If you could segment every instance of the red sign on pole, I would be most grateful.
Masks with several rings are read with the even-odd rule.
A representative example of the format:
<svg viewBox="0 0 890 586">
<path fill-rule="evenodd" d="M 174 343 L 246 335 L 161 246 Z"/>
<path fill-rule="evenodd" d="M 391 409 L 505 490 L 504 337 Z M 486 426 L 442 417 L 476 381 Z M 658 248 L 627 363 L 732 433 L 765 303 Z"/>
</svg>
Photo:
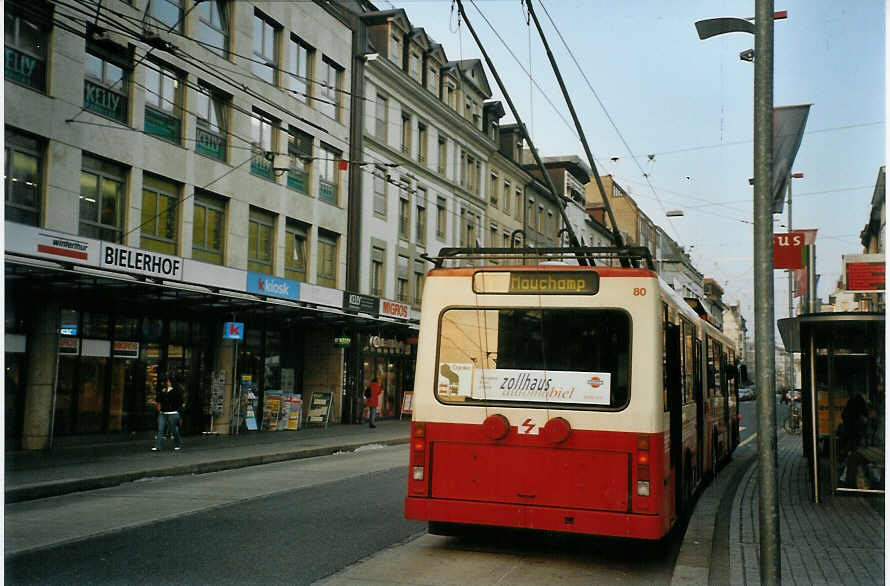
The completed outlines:
<svg viewBox="0 0 890 586">
<path fill-rule="evenodd" d="M 799 269 L 805 267 L 805 262 L 804 247 L 806 243 L 806 234 L 802 231 L 795 231 L 787 233 L 774 235 L 774 269 Z"/>
</svg>

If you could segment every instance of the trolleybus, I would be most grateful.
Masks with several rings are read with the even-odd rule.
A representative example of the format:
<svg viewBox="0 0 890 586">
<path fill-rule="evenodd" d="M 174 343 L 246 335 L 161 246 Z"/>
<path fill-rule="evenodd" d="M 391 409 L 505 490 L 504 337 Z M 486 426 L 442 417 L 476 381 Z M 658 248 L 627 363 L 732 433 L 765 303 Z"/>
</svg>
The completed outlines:
<svg viewBox="0 0 890 586">
<path fill-rule="evenodd" d="M 427 277 L 422 300 L 411 429 L 409 480 L 405 508 L 406 518 L 428 521 L 431 533 L 448 534 L 465 525 L 499 526 L 648 539 L 663 538 L 688 508 L 695 493 L 731 454 L 739 441 L 733 344 L 656 275 L 646 248 L 548 249 L 442 249 Z M 586 257 L 584 267 L 569 257 Z"/>
</svg>

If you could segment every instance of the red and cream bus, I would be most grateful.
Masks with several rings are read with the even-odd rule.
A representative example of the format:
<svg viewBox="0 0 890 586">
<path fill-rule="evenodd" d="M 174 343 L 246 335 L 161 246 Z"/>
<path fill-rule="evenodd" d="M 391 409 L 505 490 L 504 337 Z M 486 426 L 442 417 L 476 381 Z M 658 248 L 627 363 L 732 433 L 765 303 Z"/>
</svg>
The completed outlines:
<svg viewBox="0 0 890 586">
<path fill-rule="evenodd" d="M 526 265 L 530 256 L 551 259 L 556 255 L 582 254 L 597 263 L 614 262 L 616 249 L 443 249 L 427 277 L 423 294 L 411 431 L 409 484 L 405 507 L 407 518 L 428 521 L 431 532 L 447 534 L 464 525 L 487 525 L 651 539 L 662 538 L 683 513 L 696 490 L 734 450 L 738 440 L 733 356 L 730 341 L 693 311 L 687 302 L 657 278 L 645 248 L 622 249 L 622 255 L 634 254 L 650 268 L 583 266 L 563 261 Z M 457 262 L 473 262 L 484 266 L 445 266 Z"/>
</svg>

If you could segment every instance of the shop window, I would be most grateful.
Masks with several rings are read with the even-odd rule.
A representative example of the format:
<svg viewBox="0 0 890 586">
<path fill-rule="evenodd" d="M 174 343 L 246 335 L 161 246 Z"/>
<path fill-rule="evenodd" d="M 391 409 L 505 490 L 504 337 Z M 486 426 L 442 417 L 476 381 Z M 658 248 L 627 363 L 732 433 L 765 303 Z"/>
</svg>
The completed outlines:
<svg viewBox="0 0 890 586">
<path fill-rule="evenodd" d="M 171 342 L 178 342 L 187 343 L 190 338 L 190 323 L 185 320 L 178 320 L 170 319 L 168 325 L 168 337 Z"/>
<path fill-rule="evenodd" d="M 226 57 L 229 45 L 229 2 L 225 0 L 206 0 L 198 4 L 199 20 L 199 26 L 198 39 L 204 47 L 222 57 Z"/>
<path fill-rule="evenodd" d="M 178 208 L 180 187 L 175 183 L 149 175 L 144 175 L 143 180 L 140 247 L 167 254 L 176 254 L 178 241 Z"/>
<path fill-rule="evenodd" d="M 273 214 L 251 207 L 249 219 L 248 242 L 248 270 L 271 275 L 273 271 L 272 260 L 272 254 L 274 238 L 275 217 Z"/>
<path fill-rule="evenodd" d="M 129 92 L 129 53 L 124 48 L 97 44 L 88 41 L 84 60 L 85 68 L 84 97 L 83 106 L 86 110 L 127 125 L 129 112 L 128 98 Z"/>
<path fill-rule="evenodd" d="M 5 220 L 34 226 L 38 226 L 40 221 L 42 169 L 44 147 L 42 141 L 6 128 L 4 149 L 5 177 Z"/>
<path fill-rule="evenodd" d="M 194 109 L 196 116 L 196 139 L 195 150 L 199 153 L 222 161 L 226 160 L 227 134 L 227 114 L 230 98 L 218 91 L 205 85 L 199 85 L 194 95 L 195 99 Z"/>
<path fill-rule="evenodd" d="M 308 104 L 310 100 L 312 89 L 312 68 L 315 52 L 314 48 L 295 36 L 291 36 L 288 45 L 289 54 L 288 67 L 289 78 L 288 87 L 296 99 Z"/>
<path fill-rule="evenodd" d="M 320 88 L 320 93 L 317 108 L 320 112 L 335 120 L 340 121 L 340 112 L 342 89 L 342 68 L 338 65 L 326 57 L 323 57 L 319 79 Z"/>
<path fill-rule="evenodd" d="M 290 167 L 288 171 L 287 183 L 288 187 L 305 194 L 309 194 L 313 144 L 313 137 L 307 133 L 292 127 L 288 131 L 288 151 L 290 162 Z"/>
<path fill-rule="evenodd" d="M 337 257 L 338 237 L 336 234 L 320 231 L 318 238 L 318 262 L 317 281 L 319 285 L 336 288 L 337 284 Z"/>
<path fill-rule="evenodd" d="M 254 156 L 251 161 L 251 172 L 256 175 L 274 181 L 273 162 L 270 158 L 276 146 L 276 133 L 278 125 L 277 121 L 255 110 L 250 118 L 252 151 Z"/>
<path fill-rule="evenodd" d="M 288 219 L 286 227 L 285 256 L 285 277 L 288 279 L 304 282 L 306 281 L 307 264 L 307 227 L 293 220 Z"/>
<path fill-rule="evenodd" d="M 253 73 L 270 84 L 275 84 L 278 65 L 278 36 L 280 32 L 280 26 L 276 23 L 258 11 L 256 11 L 254 17 Z"/>
<path fill-rule="evenodd" d="M 83 329 L 82 336 L 86 338 L 95 338 L 106 339 L 110 338 L 110 319 L 107 313 L 84 311 L 82 317 L 82 325 Z"/>
<path fill-rule="evenodd" d="M 74 309 L 63 308 L 60 313 L 59 333 L 64 336 L 78 336 L 80 325 L 80 315 L 78 311 Z"/>
<path fill-rule="evenodd" d="M 341 163 L 341 152 L 323 143 L 321 145 L 321 151 L 319 189 L 319 199 L 333 205 L 339 205 L 339 170 Z"/>
<path fill-rule="evenodd" d="M 5 17 L 5 59 L 4 76 L 6 80 L 43 92 L 46 88 L 46 66 L 48 39 L 46 24 L 52 21 L 51 9 L 41 2 L 30 2 L 27 11 L 7 2 Z"/>
<path fill-rule="evenodd" d="M 197 192 L 195 196 L 193 219 L 193 235 L 192 258 L 205 262 L 222 265 L 224 260 L 225 213 L 226 203 L 224 199 L 205 192 Z"/>
<path fill-rule="evenodd" d="M 119 165 L 84 154 L 82 162 L 80 204 L 79 235 L 114 242 L 122 242 L 122 221 L 124 201 L 125 169 Z"/>
<path fill-rule="evenodd" d="M 114 332 L 114 340 L 137 340 L 139 336 L 139 318 L 132 316 L 118 315 L 115 317 Z"/>
</svg>

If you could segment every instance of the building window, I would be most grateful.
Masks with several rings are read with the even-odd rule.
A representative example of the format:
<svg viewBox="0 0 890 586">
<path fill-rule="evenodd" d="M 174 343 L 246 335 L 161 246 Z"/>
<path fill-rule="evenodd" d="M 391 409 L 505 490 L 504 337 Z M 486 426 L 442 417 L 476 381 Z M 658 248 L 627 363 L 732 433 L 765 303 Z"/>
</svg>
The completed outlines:
<svg viewBox="0 0 890 586">
<path fill-rule="evenodd" d="M 84 109 L 125 124 L 128 122 L 128 107 L 129 73 L 123 62 L 110 50 L 88 43 L 85 58 Z M 126 53 L 124 49 L 119 49 L 120 53 Z"/>
<path fill-rule="evenodd" d="M 225 230 L 225 215 L 226 203 L 224 199 L 205 192 L 197 192 L 194 198 L 192 251 L 192 259 L 219 265 L 223 264 L 223 249 Z"/>
<path fill-rule="evenodd" d="M 490 227 L 489 246 L 493 247 L 497 247 L 498 233 L 498 229 L 497 225 L 493 224 Z"/>
<path fill-rule="evenodd" d="M 438 96 L 438 72 L 435 66 L 430 66 L 427 71 L 427 89 L 434 95 Z"/>
<path fill-rule="evenodd" d="M 510 248 L 511 246 L 510 234 L 506 232 L 502 232 L 502 247 L 506 248 Z"/>
<path fill-rule="evenodd" d="M 143 180 L 140 247 L 167 254 L 177 254 L 178 217 L 179 186 L 172 182 L 152 176 L 144 175 Z"/>
<path fill-rule="evenodd" d="M 401 67 L 402 59 L 402 50 L 401 39 L 396 35 L 392 35 L 390 43 L 390 53 L 389 58 L 396 66 Z"/>
<path fill-rule="evenodd" d="M 312 66 L 315 52 L 314 48 L 307 44 L 297 37 L 292 36 L 289 42 L 289 57 L 288 70 L 289 74 L 288 87 L 297 99 L 308 104 L 311 96 L 312 90 L 311 82 L 312 78 Z"/>
<path fill-rule="evenodd" d="M 401 120 L 401 152 L 407 156 L 410 156 L 411 146 L 411 137 L 412 131 L 410 114 L 406 113 L 402 113 Z"/>
<path fill-rule="evenodd" d="M 399 236 L 402 238 L 407 240 L 409 237 L 410 207 L 410 203 L 405 192 L 401 191 L 404 196 L 399 198 Z"/>
<path fill-rule="evenodd" d="M 426 228 L 427 224 L 426 205 L 426 190 L 423 188 L 418 188 L 415 203 L 416 207 L 415 230 L 415 241 L 417 244 L 424 245 L 426 244 Z"/>
<path fill-rule="evenodd" d="M 249 214 L 248 247 L 248 270 L 266 274 L 273 274 L 273 252 L 275 218 L 273 214 L 251 207 Z"/>
<path fill-rule="evenodd" d="M 7 4 L 5 16 L 5 60 L 4 75 L 5 79 L 40 91 L 46 91 L 47 32 L 32 15 L 46 11 L 45 21 L 50 22 L 52 18 L 50 11 L 36 2 L 26 10 L 27 16 L 20 14 L 16 8 Z"/>
<path fill-rule="evenodd" d="M 515 191 L 514 198 L 515 205 L 514 210 L 515 210 L 516 218 L 520 220 L 522 219 L 523 206 L 522 205 L 522 191 L 520 187 L 517 187 Z"/>
<path fill-rule="evenodd" d="M 319 190 L 319 199 L 333 205 L 339 205 L 339 171 L 341 164 L 341 152 L 323 143 L 321 144 L 321 152 Z"/>
<path fill-rule="evenodd" d="M 163 66 L 147 62 L 146 66 L 145 87 L 145 114 L 144 127 L 146 133 L 179 144 L 181 140 L 181 85 L 178 73 Z"/>
<path fill-rule="evenodd" d="M 386 218 L 386 172 L 384 168 L 380 167 L 375 167 L 373 174 L 373 213 L 382 218 Z"/>
<path fill-rule="evenodd" d="M 445 176 L 447 169 L 447 159 L 446 138 L 441 136 L 437 138 L 438 150 L 438 171 L 440 175 Z"/>
<path fill-rule="evenodd" d="M 275 135 L 278 123 L 274 120 L 255 110 L 250 118 L 251 130 L 251 139 L 253 155 L 251 162 L 251 173 L 274 181 L 273 162 L 266 153 L 273 153 L 276 144 Z"/>
<path fill-rule="evenodd" d="M 200 85 L 195 93 L 195 103 L 194 108 L 197 121 L 196 128 L 196 152 L 225 162 L 226 157 L 227 135 L 226 130 L 228 97 L 205 85 Z"/>
<path fill-rule="evenodd" d="M 42 170 L 43 146 L 37 139 L 6 129 L 4 147 L 5 155 L 5 220 L 35 226 L 40 224 Z"/>
<path fill-rule="evenodd" d="M 321 72 L 319 81 L 321 89 L 320 94 L 320 99 L 317 107 L 320 112 L 338 121 L 340 120 L 340 108 L 342 68 L 325 56 L 322 60 Z"/>
<path fill-rule="evenodd" d="M 117 243 L 121 243 L 122 224 L 124 201 L 124 187 L 126 179 L 126 172 L 121 166 L 84 154 L 83 157 L 81 179 L 81 189 L 79 201 L 79 235 Z"/>
<path fill-rule="evenodd" d="M 375 137 L 385 143 L 387 139 L 388 113 L 388 98 L 378 92 L 375 113 Z"/>
<path fill-rule="evenodd" d="M 318 261 L 317 284 L 333 288 L 337 287 L 337 251 L 338 239 L 337 235 L 333 233 L 323 232 L 320 229 L 318 239 Z"/>
<path fill-rule="evenodd" d="M 427 128 L 426 124 L 418 123 L 418 162 L 423 165 L 425 165 L 427 160 L 427 143 L 428 139 Z"/>
<path fill-rule="evenodd" d="M 504 210 L 508 215 L 511 210 L 511 205 L 510 201 L 511 197 L 511 185 L 509 181 L 505 179 L 503 189 L 503 198 Z"/>
<path fill-rule="evenodd" d="M 436 231 L 437 238 L 445 240 L 446 236 L 447 216 L 447 204 L 445 199 L 441 197 L 437 197 Z"/>
<path fill-rule="evenodd" d="M 409 258 L 400 254 L 397 259 L 397 288 L 396 295 L 397 301 L 404 303 L 410 303 L 409 278 Z"/>
<path fill-rule="evenodd" d="M 182 28 L 182 0 L 149 0 L 149 13 L 152 18 L 166 26 L 168 30 L 181 32 Z"/>
<path fill-rule="evenodd" d="M 374 246 L 371 251 L 371 257 L 370 290 L 370 294 L 374 296 L 380 297 L 384 296 L 385 254 L 385 250 Z"/>
<path fill-rule="evenodd" d="M 288 152 L 290 160 L 290 167 L 288 171 L 287 183 L 288 187 L 309 195 L 313 142 L 313 137 L 307 133 L 291 127 L 288 134 Z"/>
<path fill-rule="evenodd" d="M 198 40 L 206 48 L 222 57 L 226 57 L 229 43 L 229 3 L 225 0 L 205 0 L 198 5 L 200 27 Z"/>
<path fill-rule="evenodd" d="M 420 306 L 422 298 L 425 279 L 425 268 L 422 261 L 415 261 L 414 266 L 414 302 L 416 306 Z"/>
<path fill-rule="evenodd" d="M 307 236 L 308 230 L 306 226 L 293 220 L 288 219 L 286 227 L 285 256 L 285 277 L 288 279 L 304 282 L 306 281 L 307 268 Z"/>
<path fill-rule="evenodd" d="M 278 65 L 278 36 L 280 27 L 270 19 L 256 10 L 254 17 L 253 73 L 270 84 L 275 84 Z"/>
<path fill-rule="evenodd" d="M 409 57 L 409 70 L 408 72 L 410 77 L 419 83 L 421 82 L 421 71 L 420 64 L 421 60 L 419 54 L 411 50 Z"/>
<path fill-rule="evenodd" d="M 490 177 L 489 196 L 491 205 L 497 207 L 499 199 L 498 197 L 499 179 L 497 173 L 492 173 Z"/>
</svg>

